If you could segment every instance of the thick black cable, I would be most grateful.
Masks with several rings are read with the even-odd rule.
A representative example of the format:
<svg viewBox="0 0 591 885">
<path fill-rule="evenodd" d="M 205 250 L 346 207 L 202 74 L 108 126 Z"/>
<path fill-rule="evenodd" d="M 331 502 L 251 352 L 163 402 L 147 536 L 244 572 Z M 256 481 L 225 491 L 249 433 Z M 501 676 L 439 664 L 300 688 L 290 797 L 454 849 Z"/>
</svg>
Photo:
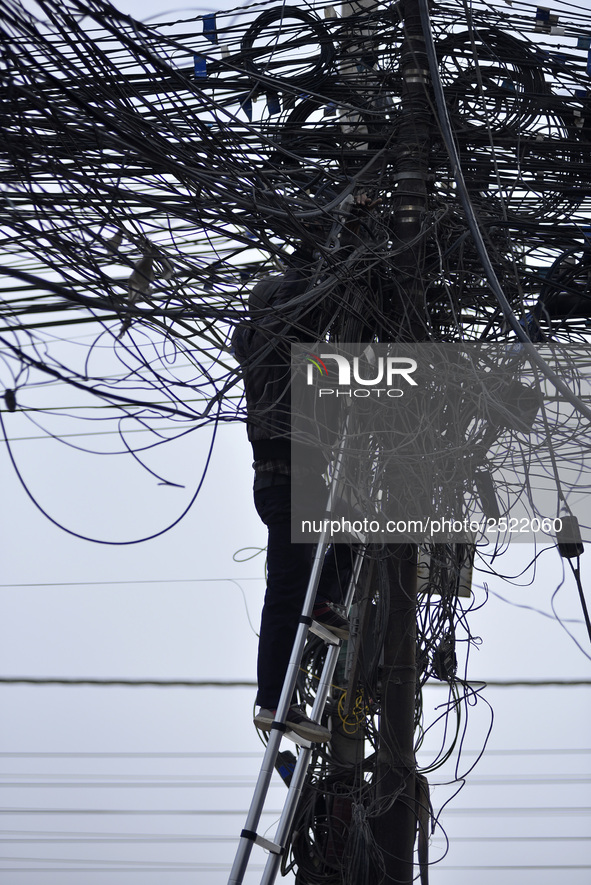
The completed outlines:
<svg viewBox="0 0 591 885">
<path fill-rule="evenodd" d="M 580 569 L 580 557 L 577 557 L 576 566 L 569 557 L 568 562 L 574 576 L 578 591 L 582 610 L 589 638 L 591 641 L 591 622 L 581 580 Z"/>
<path fill-rule="evenodd" d="M 213 452 L 213 448 L 217 431 L 217 421 L 213 427 L 212 437 L 201 478 L 188 504 L 177 518 L 163 529 L 144 537 L 136 539 L 123 541 L 111 541 L 94 538 L 84 535 L 69 528 L 60 523 L 49 514 L 36 499 L 27 485 L 17 465 L 6 431 L 3 418 L 0 411 L 0 427 L 11 463 L 18 479 L 25 492 L 35 507 L 54 525 L 71 536 L 94 543 L 110 546 L 127 546 L 145 542 L 161 536 L 169 531 L 181 521 L 189 511 L 195 502 L 205 480 L 206 475 Z"/>
</svg>

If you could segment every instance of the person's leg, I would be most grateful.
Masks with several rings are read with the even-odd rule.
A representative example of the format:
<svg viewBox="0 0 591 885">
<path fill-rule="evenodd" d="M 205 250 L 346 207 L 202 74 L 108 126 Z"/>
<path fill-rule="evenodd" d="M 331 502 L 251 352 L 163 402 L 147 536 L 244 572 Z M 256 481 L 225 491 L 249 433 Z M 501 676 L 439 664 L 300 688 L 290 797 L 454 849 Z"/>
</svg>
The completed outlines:
<svg viewBox="0 0 591 885">
<path fill-rule="evenodd" d="M 261 489 L 255 489 L 255 504 L 260 517 L 268 527 L 267 573 L 267 587 L 261 621 L 257 669 L 258 689 L 256 704 L 273 710 L 277 707 L 288 665 L 310 576 L 313 544 L 291 544 L 290 506 L 290 485 L 275 485 Z"/>
<path fill-rule="evenodd" d="M 328 629 L 337 637 L 344 640 L 349 638 L 350 630 L 350 623 L 343 610 L 339 608 L 345 601 L 353 568 L 354 550 L 351 546 L 342 544 L 337 545 L 333 544 L 325 557 L 317 594 L 312 614 L 313 619 Z"/>
<path fill-rule="evenodd" d="M 340 605 L 344 602 L 353 570 L 355 558 L 355 548 L 347 544 L 332 544 L 325 557 L 316 599 L 317 603 L 328 602 Z"/>
</svg>

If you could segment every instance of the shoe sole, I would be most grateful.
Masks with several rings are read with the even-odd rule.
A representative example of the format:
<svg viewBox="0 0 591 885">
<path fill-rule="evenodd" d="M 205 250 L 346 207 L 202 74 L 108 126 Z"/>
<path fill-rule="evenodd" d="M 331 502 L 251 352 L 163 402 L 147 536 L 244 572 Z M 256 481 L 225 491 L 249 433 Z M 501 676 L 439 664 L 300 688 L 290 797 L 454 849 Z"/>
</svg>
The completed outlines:
<svg viewBox="0 0 591 885">
<path fill-rule="evenodd" d="M 288 722 L 286 724 L 288 728 L 300 737 L 308 741 L 315 743 L 328 743 L 331 739 L 331 734 L 329 730 L 325 729 L 321 726 L 318 726 L 318 731 L 315 731 L 305 724 L 298 725 L 294 723 Z"/>
<path fill-rule="evenodd" d="M 319 726 L 317 731 L 304 724 L 297 724 L 288 721 L 286 724 L 287 729 L 293 732 L 300 737 L 311 742 L 318 743 L 324 743 L 329 742 L 331 738 L 331 734 L 329 730 Z M 253 719 L 253 724 L 262 731 L 270 731 L 274 720 L 258 712 Z"/>
<path fill-rule="evenodd" d="M 275 719 L 273 717 L 269 718 L 270 717 L 259 712 L 254 716 L 253 721 L 254 725 L 258 728 L 263 731 L 270 731 L 272 723 Z"/>
</svg>

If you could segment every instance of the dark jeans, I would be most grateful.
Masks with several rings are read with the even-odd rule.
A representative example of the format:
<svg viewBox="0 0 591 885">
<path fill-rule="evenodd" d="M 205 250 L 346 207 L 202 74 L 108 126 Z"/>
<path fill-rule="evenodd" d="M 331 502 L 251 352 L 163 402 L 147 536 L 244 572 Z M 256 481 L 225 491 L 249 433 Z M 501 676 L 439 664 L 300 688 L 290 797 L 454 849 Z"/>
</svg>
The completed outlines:
<svg viewBox="0 0 591 885">
<path fill-rule="evenodd" d="M 291 544 L 291 497 L 289 477 L 277 476 L 277 484 L 258 489 L 255 481 L 254 501 L 258 514 L 268 528 L 267 571 L 267 586 L 261 621 L 257 667 L 258 691 L 256 703 L 262 707 L 275 709 L 278 704 L 307 590 L 315 548 L 314 544 Z M 331 546 L 325 558 L 316 600 L 342 603 L 352 569 L 352 547 L 340 544 Z"/>
</svg>

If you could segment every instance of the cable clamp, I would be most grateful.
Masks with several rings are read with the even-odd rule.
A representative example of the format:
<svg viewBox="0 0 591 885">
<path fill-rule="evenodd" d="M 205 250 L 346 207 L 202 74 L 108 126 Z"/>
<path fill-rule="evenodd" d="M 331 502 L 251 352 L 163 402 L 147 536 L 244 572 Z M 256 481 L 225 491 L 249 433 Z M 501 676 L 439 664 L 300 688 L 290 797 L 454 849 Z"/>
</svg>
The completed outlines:
<svg viewBox="0 0 591 885">
<path fill-rule="evenodd" d="M 428 176 L 426 173 L 418 172 L 401 172 L 392 176 L 392 180 L 396 181 L 408 179 L 427 180 Z"/>
<path fill-rule="evenodd" d="M 413 68 L 408 68 L 403 70 L 402 75 L 405 83 L 418 83 L 425 84 L 430 81 L 430 75 L 428 70 Z"/>
</svg>

